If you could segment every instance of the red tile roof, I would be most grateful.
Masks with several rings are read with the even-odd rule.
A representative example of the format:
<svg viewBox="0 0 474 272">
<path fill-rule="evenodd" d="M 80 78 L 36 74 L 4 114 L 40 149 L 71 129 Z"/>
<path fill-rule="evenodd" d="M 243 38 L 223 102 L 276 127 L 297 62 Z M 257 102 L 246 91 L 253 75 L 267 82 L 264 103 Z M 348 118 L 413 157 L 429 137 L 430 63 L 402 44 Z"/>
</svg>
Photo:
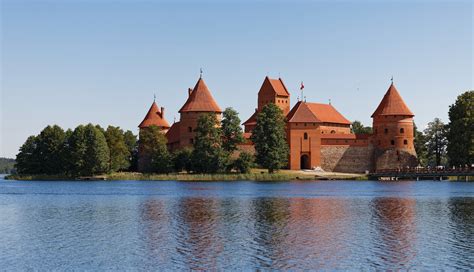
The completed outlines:
<svg viewBox="0 0 474 272">
<path fill-rule="evenodd" d="M 245 125 L 249 125 L 256 124 L 257 120 L 257 117 L 258 113 L 256 109 L 255 111 L 249 119 L 242 124 Z"/>
<path fill-rule="evenodd" d="M 310 103 L 299 101 L 292 109 L 287 116 L 287 121 L 291 123 L 292 122 L 304 122 L 327 123 L 334 123 L 350 125 L 351 123 L 330 104 Z"/>
<path fill-rule="evenodd" d="M 290 96 L 290 94 L 288 91 L 281 78 L 275 79 L 271 79 L 267 76 L 264 80 L 268 80 L 271 86 L 275 93 L 279 96 Z"/>
<path fill-rule="evenodd" d="M 201 77 L 197 82 L 195 86 L 189 95 L 188 99 L 179 111 L 180 113 L 183 112 L 217 112 L 221 113 L 222 111 L 212 96 L 210 92 L 203 79 Z"/>
<path fill-rule="evenodd" d="M 154 100 L 148 112 L 143 120 L 139 125 L 139 128 L 145 128 L 150 126 L 153 125 L 164 128 L 169 128 L 170 126 L 169 124 L 164 117 L 162 112 L 159 109 L 157 105 Z"/>
<path fill-rule="evenodd" d="M 171 127 L 166 134 L 166 136 L 168 144 L 170 144 L 175 143 L 180 141 L 180 122 L 175 122 Z"/>
<path fill-rule="evenodd" d="M 399 115 L 414 116 L 414 115 L 407 106 L 400 95 L 393 83 L 392 83 L 383 98 L 379 105 L 371 117 L 374 117 L 380 115 Z"/>
</svg>

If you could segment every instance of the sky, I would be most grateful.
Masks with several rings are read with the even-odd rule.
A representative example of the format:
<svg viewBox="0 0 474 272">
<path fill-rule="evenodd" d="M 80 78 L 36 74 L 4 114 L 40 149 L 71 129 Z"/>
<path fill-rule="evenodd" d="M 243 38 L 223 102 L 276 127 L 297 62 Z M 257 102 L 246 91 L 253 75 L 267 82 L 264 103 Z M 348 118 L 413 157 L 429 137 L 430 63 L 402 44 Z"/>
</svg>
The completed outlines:
<svg viewBox="0 0 474 272">
<path fill-rule="evenodd" d="M 392 76 L 396 87 L 415 116 L 415 121 L 420 129 L 437 116 L 448 123 L 448 111 L 458 95 L 473 88 L 473 3 L 469 1 L 244 1 L 176 1 L 51 0 L 46 1 L 1 0 L 1 62 L 0 157 L 14 157 L 28 136 L 38 134 L 47 124 L 56 124 L 66 129 L 89 123 L 118 126 L 135 133 L 152 102 L 155 93 L 158 105 L 166 108 L 165 116 L 169 123 L 179 119 L 178 111 L 187 98 L 187 88 L 195 86 L 201 67 L 204 79 L 221 108 L 232 107 L 240 113 L 241 120 L 245 121 L 253 112 L 257 102 L 257 93 L 265 77 L 282 78 L 290 92 L 292 106 L 298 101 L 300 81 L 305 83 L 304 95 L 308 102 L 332 103 L 348 120 L 360 120 L 366 125 L 372 125 L 371 115 L 387 90 Z"/>
</svg>

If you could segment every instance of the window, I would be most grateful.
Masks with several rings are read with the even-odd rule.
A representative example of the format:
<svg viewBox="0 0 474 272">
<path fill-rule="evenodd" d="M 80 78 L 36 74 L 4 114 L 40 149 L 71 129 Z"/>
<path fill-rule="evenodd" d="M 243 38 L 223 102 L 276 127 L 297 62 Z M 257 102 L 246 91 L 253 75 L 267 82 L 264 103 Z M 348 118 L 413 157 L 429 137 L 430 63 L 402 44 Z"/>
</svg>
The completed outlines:
<svg viewBox="0 0 474 272">
<path fill-rule="evenodd" d="M 391 140 L 391 145 L 395 145 L 395 141 L 393 140 Z"/>
<path fill-rule="evenodd" d="M 329 133 L 334 134 L 336 133 L 335 130 L 330 130 L 332 131 Z"/>
<path fill-rule="evenodd" d="M 307 125 L 307 123 L 304 123 L 305 128 Z"/>
<path fill-rule="evenodd" d="M 404 132 L 404 128 L 400 128 L 400 133 L 403 134 Z"/>
<path fill-rule="evenodd" d="M 192 127 L 188 127 L 188 132 L 192 132 Z"/>
<path fill-rule="evenodd" d="M 308 139 L 308 135 L 305 131 L 304 136 L 304 140 L 307 140 Z"/>
<path fill-rule="evenodd" d="M 408 143 L 409 142 L 405 139 L 404 141 L 404 145 L 407 145 Z"/>
<path fill-rule="evenodd" d="M 378 130 L 377 132 L 377 127 L 375 130 L 375 134 L 377 134 Z"/>
<path fill-rule="evenodd" d="M 194 143 L 193 138 L 192 137 L 189 141 L 191 145 L 192 144 Z"/>
<path fill-rule="evenodd" d="M 388 133 L 388 129 L 386 127 L 384 130 L 385 135 L 386 134 Z"/>
</svg>

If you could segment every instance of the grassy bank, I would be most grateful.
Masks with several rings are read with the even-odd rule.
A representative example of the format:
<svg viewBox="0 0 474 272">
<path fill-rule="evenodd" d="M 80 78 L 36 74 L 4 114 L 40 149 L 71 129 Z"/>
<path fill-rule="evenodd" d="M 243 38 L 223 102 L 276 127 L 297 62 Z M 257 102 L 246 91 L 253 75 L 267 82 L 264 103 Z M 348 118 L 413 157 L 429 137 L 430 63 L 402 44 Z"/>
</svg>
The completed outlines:
<svg viewBox="0 0 474 272">
<path fill-rule="evenodd" d="M 182 173 L 160 174 L 145 174 L 134 172 L 121 172 L 102 175 L 100 177 L 109 180 L 154 180 L 158 181 L 167 180 L 192 181 L 233 181 L 240 180 L 263 181 L 279 181 L 302 180 L 366 180 L 367 176 L 355 174 L 331 173 L 311 173 L 300 171 L 283 170 L 271 174 L 264 170 L 258 169 L 254 169 L 249 173 L 245 174 L 235 173 L 209 174 L 194 174 Z M 76 180 L 77 178 L 68 176 L 52 175 L 11 175 L 6 177 L 6 179 L 13 180 L 47 180 L 51 181 L 60 180 Z"/>
</svg>

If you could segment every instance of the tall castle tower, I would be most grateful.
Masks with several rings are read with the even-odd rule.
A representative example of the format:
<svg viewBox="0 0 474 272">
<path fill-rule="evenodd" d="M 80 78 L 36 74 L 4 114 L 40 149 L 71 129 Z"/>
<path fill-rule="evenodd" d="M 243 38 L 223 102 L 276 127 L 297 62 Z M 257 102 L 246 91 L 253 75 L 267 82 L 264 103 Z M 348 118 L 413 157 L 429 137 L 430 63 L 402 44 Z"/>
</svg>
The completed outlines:
<svg viewBox="0 0 474 272">
<path fill-rule="evenodd" d="M 242 124 L 245 126 L 245 132 L 251 132 L 255 128 L 256 124 L 256 118 L 258 113 L 262 110 L 264 106 L 270 103 L 273 103 L 279 107 L 283 112 L 284 116 L 288 114 L 290 110 L 290 94 L 288 91 L 281 78 L 275 79 L 270 79 L 267 75 L 258 93 L 258 107 L 255 111 L 253 115 L 246 121 Z"/>
<path fill-rule="evenodd" d="M 390 86 L 379 105 L 371 117 L 373 118 L 373 142 L 375 149 L 375 168 L 379 170 L 382 169 L 392 169 L 409 167 L 413 167 L 417 165 L 416 152 L 414 146 L 414 130 L 413 119 L 414 115 L 407 106 L 392 82 Z"/>
<path fill-rule="evenodd" d="M 222 111 L 214 99 L 203 79 L 200 77 L 194 88 L 188 90 L 188 99 L 179 111 L 180 115 L 179 130 L 179 147 L 192 146 L 194 142 L 195 132 L 194 132 L 197 126 L 198 117 L 203 113 L 211 113 L 216 115 L 218 121 L 220 121 Z M 172 142 L 169 138 L 170 143 Z"/>
<path fill-rule="evenodd" d="M 164 116 L 165 109 L 162 106 L 160 110 L 154 100 L 143 121 L 139 124 L 140 134 L 145 129 L 153 125 L 159 127 L 164 135 L 170 129 L 170 125 L 166 120 Z M 151 158 L 145 151 L 143 146 L 139 142 L 138 153 L 138 171 L 147 171 L 144 166 L 147 165 Z"/>
</svg>

